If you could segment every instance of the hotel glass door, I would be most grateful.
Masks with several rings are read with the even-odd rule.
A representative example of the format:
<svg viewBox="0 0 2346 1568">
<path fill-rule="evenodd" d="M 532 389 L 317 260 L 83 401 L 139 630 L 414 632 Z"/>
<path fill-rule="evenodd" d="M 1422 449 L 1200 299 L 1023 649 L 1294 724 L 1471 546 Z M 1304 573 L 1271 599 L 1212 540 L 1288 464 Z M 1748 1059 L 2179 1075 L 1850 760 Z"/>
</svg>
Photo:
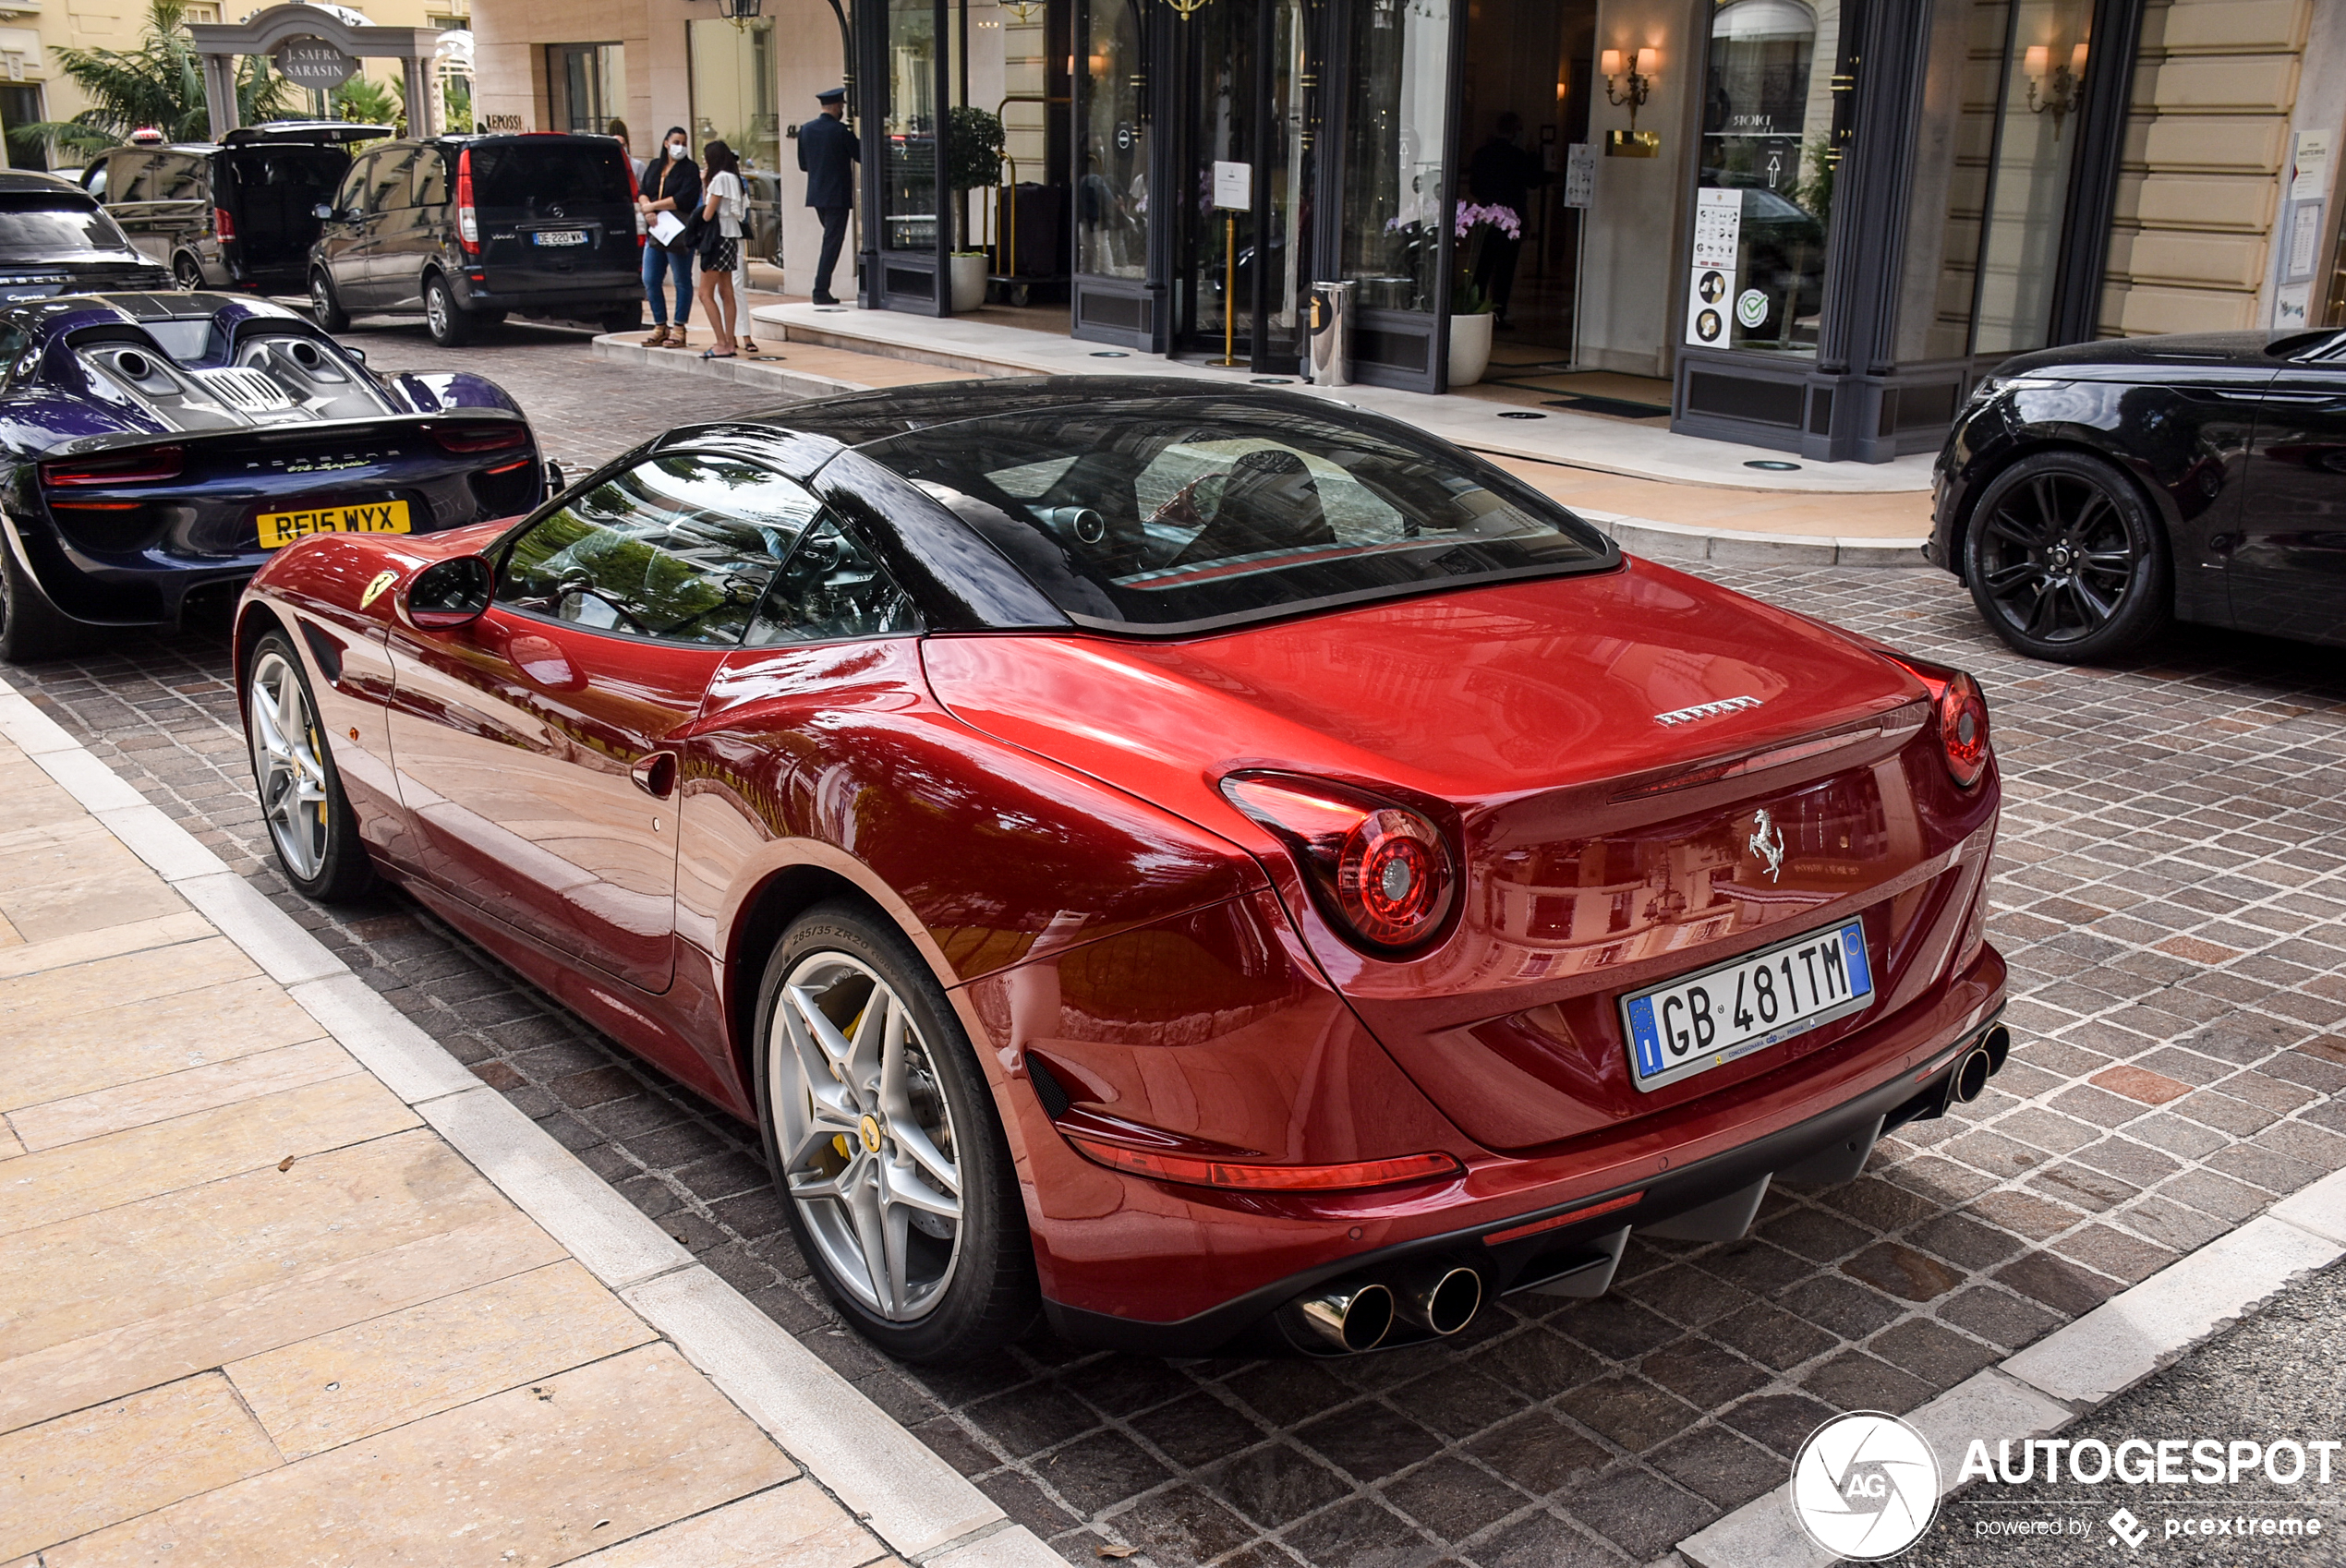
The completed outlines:
<svg viewBox="0 0 2346 1568">
<path fill-rule="evenodd" d="M 1227 344 L 1257 372 L 1293 372 L 1302 360 L 1311 264 L 1309 250 L 1312 152 L 1305 132 L 1303 90 L 1309 71 L 1310 16 L 1302 0 L 1213 0 L 1173 24 L 1180 125 L 1174 252 L 1175 353 L 1186 357 L 1220 357 Z M 1217 164 L 1227 198 L 1232 164 L 1246 170 L 1244 206 L 1216 208 Z"/>
</svg>

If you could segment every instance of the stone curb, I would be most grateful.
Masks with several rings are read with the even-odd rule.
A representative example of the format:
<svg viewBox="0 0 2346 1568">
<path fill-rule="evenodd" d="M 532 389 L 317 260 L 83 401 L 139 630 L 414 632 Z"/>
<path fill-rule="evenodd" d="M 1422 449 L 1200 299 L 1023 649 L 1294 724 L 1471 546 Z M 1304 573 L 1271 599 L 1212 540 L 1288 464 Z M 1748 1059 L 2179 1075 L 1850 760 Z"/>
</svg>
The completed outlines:
<svg viewBox="0 0 2346 1568">
<path fill-rule="evenodd" d="M 1710 529 L 1575 507 L 1576 513 L 1615 539 L 1625 549 L 1663 563 L 1712 561 L 1724 564 L 1755 565 L 1926 567 L 1919 540 L 1827 537 Z M 592 340 L 592 355 L 612 362 L 713 376 L 772 391 L 780 398 L 799 399 L 872 390 L 864 383 L 793 371 L 752 360 L 703 360 L 688 353 L 648 349 L 617 336 L 604 335 Z M 936 358 L 942 368 L 978 368 L 974 360 L 964 366 L 956 356 L 945 355 Z"/>
<path fill-rule="evenodd" d="M 2340 1171 L 2274 1204 L 2266 1214 L 2200 1248 L 2048 1336 L 1943 1393 L 1905 1417 L 1926 1436 L 1941 1462 L 1941 1493 L 1954 1490 L 1961 1453 L 1973 1437 L 2022 1439 L 2048 1435 L 2141 1382 L 2256 1307 L 2298 1276 L 2346 1257 L 2346 1172 Z M 1744 1568 L 1760 1563 L 1786 1568 L 1826 1568 L 1838 1560 L 1808 1538 L 1795 1520 L 1788 1482 L 1678 1543 L 1677 1555 L 1696 1568 Z"/>
<path fill-rule="evenodd" d="M 1 732 L 272 977 L 344 1047 L 602 1283 L 667 1338 L 783 1451 L 907 1561 L 954 1568 L 1065 1568 L 1059 1558 L 843 1378 L 780 1328 L 555 1140 L 376 994 L 327 948 L 6 683 L 0 680 Z"/>
</svg>

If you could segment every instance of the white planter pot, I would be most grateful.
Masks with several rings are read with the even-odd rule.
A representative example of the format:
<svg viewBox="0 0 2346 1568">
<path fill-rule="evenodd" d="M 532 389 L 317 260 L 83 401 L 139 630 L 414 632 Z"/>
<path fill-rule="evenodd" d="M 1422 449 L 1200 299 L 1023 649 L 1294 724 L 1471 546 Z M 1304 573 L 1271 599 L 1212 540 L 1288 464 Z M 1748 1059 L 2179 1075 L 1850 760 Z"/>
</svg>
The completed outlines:
<svg viewBox="0 0 2346 1568">
<path fill-rule="evenodd" d="M 950 256 L 950 308 L 956 314 L 978 309 L 986 303 L 988 256 L 983 252 L 955 253 Z"/>
<path fill-rule="evenodd" d="M 1449 323 L 1447 384 L 1453 389 L 1473 384 L 1481 380 L 1488 367 L 1492 345 L 1494 317 L 1488 312 L 1469 315 L 1452 315 Z"/>
</svg>

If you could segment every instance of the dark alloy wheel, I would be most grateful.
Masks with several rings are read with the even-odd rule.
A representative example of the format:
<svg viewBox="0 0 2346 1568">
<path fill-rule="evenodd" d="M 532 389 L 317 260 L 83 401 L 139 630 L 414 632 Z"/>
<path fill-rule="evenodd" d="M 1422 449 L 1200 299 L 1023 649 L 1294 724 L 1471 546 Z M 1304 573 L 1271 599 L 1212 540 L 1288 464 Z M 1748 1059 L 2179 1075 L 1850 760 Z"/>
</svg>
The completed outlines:
<svg viewBox="0 0 2346 1568">
<path fill-rule="evenodd" d="M 341 304 L 330 276 L 321 269 L 313 269 L 308 281 L 313 320 L 324 332 L 337 333 L 347 330 L 351 320 Z"/>
<path fill-rule="evenodd" d="M 1979 612 L 2009 645 L 2028 657 L 2062 662 L 2088 662 L 2118 657 L 2142 645 L 2164 627 L 2171 615 L 2171 573 L 2164 533 L 2147 500 L 2122 472 L 2098 457 L 2062 451 L 2026 457 L 1992 479 L 1973 513 L 1964 539 L 1964 575 Z"/>
<path fill-rule="evenodd" d="M 755 1041 L 756 1089 L 766 1153 L 802 1253 L 840 1313 L 886 1353 L 913 1362 L 960 1361 L 999 1347 L 1029 1328 L 1039 1306 L 1025 1214 L 991 1092 L 949 999 L 904 937 L 869 908 L 840 901 L 813 909 L 784 934 L 763 974 Z"/>
<path fill-rule="evenodd" d="M 295 888 L 306 897 L 324 902 L 348 901 L 370 889 L 374 874 L 332 754 L 308 681 L 291 644 L 283 633 L 272 632 L 259 640 L 247 668 L 245 713 L 259 801 L 279 864 Z"/>
<path fill-rule="evenodd" d="M 184 253 L 175 258 L 173 270 L 175 282 L 178 289 L 184 292 L 195 292 L 204 289 L 207 285 L 202 268 L 196 259 Z"/>
</svg>

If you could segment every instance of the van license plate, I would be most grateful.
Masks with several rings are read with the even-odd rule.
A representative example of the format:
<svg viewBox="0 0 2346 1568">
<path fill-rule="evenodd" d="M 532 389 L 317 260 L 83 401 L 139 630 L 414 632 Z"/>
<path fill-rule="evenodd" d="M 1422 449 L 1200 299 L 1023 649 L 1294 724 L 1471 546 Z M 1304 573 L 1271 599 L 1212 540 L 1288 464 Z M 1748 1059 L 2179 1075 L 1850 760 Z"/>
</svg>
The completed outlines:
<svg viewBox="0 0 2346 1568">
<path fill-rule="evenodd" d="M 257 520 L 260 548 L 273 550 L 316 533 L 382 533 L 405 534 L 411 531 L 409 503 L 402 500 L 384 502 L 318 508 L 310 510 L 260 514 Z"/>
<path fill-rule="evenodd" d="M 533 234 L 533 242 L 537 245 L 546 247 L 573 247 L 584 245 L 586 241 L 586 234 L 583 229 L 538 230 Z"/>
<path fill-rule="evenodd" d="M 1709 1070 L 1861 1008 L 1873 999 L 1874 991 L 1861 923 L 1854 919 L 1835 927 L 1808 933 L 1686 978 L 1622 998 L 1621 1008 L 1634 1080 L 1641 1092 Z"/>
</svg>

